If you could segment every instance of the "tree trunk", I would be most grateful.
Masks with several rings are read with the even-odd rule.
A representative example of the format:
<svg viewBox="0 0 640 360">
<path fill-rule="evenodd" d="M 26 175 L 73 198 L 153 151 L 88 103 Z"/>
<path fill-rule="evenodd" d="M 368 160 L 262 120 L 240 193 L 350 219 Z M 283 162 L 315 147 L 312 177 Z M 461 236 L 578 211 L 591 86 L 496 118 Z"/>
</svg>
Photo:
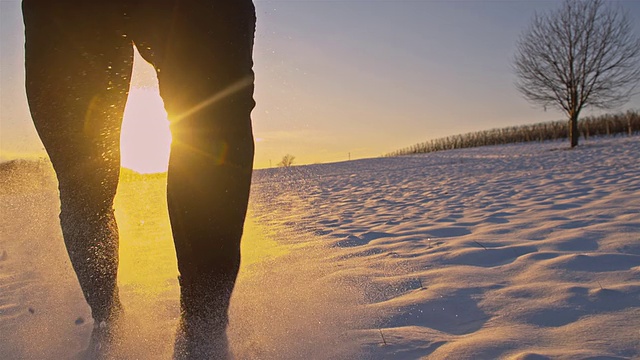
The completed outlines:
<svg viewBox="0 0 640 360">
<path fill-rule="evenodd" d="M 578 113 L 576 112 L 570 116 L 569 125 L 569 129 L 570 147 L 573 148 L 577 146 L 578 144 L 579 135 L 578 126 Z"/>
</svg>

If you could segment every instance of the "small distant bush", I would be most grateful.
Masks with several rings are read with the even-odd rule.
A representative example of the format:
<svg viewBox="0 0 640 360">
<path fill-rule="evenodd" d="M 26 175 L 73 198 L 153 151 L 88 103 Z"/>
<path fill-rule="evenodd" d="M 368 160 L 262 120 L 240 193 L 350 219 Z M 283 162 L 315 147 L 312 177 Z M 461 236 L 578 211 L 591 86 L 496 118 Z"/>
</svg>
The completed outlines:
<svg viewBox="0 0 640 360">
<path fill-rule="evenodd" d="M 294 162 L 295 156 L 288 154 L 284 156 L 283 156 L 282 160 L 276 165 L 279 167 L 288 167 L 292 166 Z"/>
<path fill-rule="evenodd" d="M 479 131 L 436 139 L 410 146 L 385 155 L 389 157 L 432 152 L 446 150 L 515 143 L 556 140 L 566 140 L 569 136 L 566 121 L 553 121 L 548 122 Z M 640 133 L 640 114 L 635 110 L 631 110 L 622 113 L 583 117 L 578 123 L 579 135 L 586 139 L 596 136 L 632 135 Z"/>
</svg>

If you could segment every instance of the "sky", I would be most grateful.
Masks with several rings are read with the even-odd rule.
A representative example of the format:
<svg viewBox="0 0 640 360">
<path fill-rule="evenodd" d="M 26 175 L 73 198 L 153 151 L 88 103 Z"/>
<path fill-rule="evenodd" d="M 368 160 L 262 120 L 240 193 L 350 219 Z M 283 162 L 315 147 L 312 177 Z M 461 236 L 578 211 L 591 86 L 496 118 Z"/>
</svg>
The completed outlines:
<svg viewBox="0 0 640 360">
<path fill-rule="evenodd" d="M 417 143 L 445 136 L 492 128 L 563 119 L 563 114 L 551 109 L 545 111 L 530 104 L 516 91 L 511 64 L 517 39 L 535 13 L 557 8 L 560 1 L 451 1 L 299 0 L 277 1 L 255 0 L 258 19 L 254 52 L 256 83 L 255 97 L 257 104 L 252 114 L 256 144 L 255 168 L 273 167 L 287 154 L 295 155 L 295 164 L 323 163 L 378 156 Z M 41 156 L 44 152 L 31 122 L 24 92 L 23 49 L 23 28 L 19 0 L 0 0 L 0 159 Z M 153 71 L 140 62 L 135 67 L 133 85 L 154 89 Z M 619 1 L 636 23 L 636 33 L 640 34 L 640 1 Z M 636 95 L 619 110 L 640 109 L 640 95 Z M 154 114 L 162 113 L 161 101 L 151 101 L 159 107 L 148 111 Z"/>
</svg>

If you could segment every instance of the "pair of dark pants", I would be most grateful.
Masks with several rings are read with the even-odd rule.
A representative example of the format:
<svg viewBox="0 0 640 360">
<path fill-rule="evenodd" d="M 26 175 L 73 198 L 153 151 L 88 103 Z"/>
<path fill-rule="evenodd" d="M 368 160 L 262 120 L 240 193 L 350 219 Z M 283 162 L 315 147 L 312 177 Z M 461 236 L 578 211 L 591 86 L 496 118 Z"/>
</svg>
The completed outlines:
<svg viewBox="0 0 640 360">
<path fill-rule="evenodd" d="M 253 93 L 252 48 L 255 25 L 255 11 L 251 0 L 123 0 L 111 1 L 61 0 L 23 0 L 23 10 L 26 32 L 26 90 L 34 124 L 49 155 L 58 178 L 61 204 L 60 220 L 65 244 L 85 297 L 97 322 L 109 320 L 119 306 L 116 281 L 118 262 L 118 234 L 113 208 L 120 167 L 120 129 L 131 76 L 134 42 L 145 59 L 154 65 L 158 74 L 160 92 L 171 121 L 172 141 L 168 177 L 168 204 L 180 275 L 183 320 L 198 319 L 223 332 L 227 322 L 227 310 L 240 263 L 240 242 L 248 201 L 254 149 L 250 113 L 254 106 Z"/>
</svg>

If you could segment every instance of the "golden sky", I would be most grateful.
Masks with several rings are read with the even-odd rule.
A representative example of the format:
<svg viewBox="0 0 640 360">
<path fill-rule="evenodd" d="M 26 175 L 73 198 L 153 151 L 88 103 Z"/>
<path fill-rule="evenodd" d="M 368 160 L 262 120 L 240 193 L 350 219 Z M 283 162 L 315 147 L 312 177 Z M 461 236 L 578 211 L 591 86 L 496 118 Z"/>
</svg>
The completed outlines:
<svg viewBox="0 0 640 360">
<path fill-rule="evenodd" d="M 258 21 L 254 53 L 256 80 L 256 107 L 252 113 L 256 143 L 255 168 L 275 166 L 285 154 L 294 154 L 296 164 L 322 163 L 377 156 L 433 138 L 491 128 L 562 119 L 561 113 L 534 108 L 521 97 L 513 85 L 514 78 L 510 66 L 516 39 L 536 11 L 545 11 L 558 5 L 557 1 L 286 1 L 266 1 L 256 0 Z M 23 85 L 23 29 L 19 0 L 2 0 L 0 4 L 0 102 L 0 156 L 2 160 L 44 154 L 29 117 Z M 123 131 L 123 143 L 136 143 L 136 133 L 155 134 L 166 141 L 166 119 L 159 99 L 153 69 L 137 63 Z M 147 148 L 145 152 L 124 154 L 125 159 L 137 157 L 152 164 L 167 151 Z M 640 19 L 640 1 L 621 1 L 633 19 Z M 623 109 L 640 107 L 640 96 L 635 96 Z"/>
</svg>

